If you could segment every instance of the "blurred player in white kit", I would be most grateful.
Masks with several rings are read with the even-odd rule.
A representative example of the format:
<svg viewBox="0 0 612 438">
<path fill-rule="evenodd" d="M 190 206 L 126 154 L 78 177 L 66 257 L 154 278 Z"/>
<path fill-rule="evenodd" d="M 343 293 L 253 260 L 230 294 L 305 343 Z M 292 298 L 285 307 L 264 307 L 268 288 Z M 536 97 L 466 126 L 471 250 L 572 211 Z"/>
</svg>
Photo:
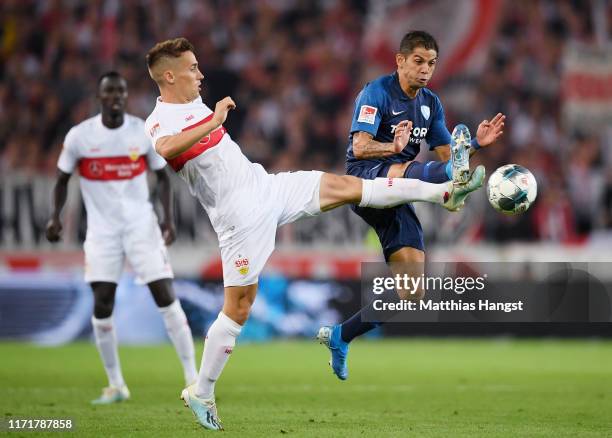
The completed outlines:
<svg viewBox="0 0 612 438">
<path fill-rule="evenodd" d="M 112 316 L 116 289 L 126 258 L 139 278 L 147 284 L 162 316 L 166 329 L 182 364 L 186 383 L 193 383 L 197 377 L 193 339 L 186 317 L 172 287 L 173 272 L 168 260 L 166 246 L 174 242 L 175 234 L 172 216 L 171 189 L 165 161 L 153 150 L 143 130 L 144 122 L 140 118 L 124 113 L 128 94 L 126 80 L 117 71 L 103 74 L 98 83 L 98 97 L 101 108 L 101 113 L 74 126 L 66 136 L 58 163 L 58 174 L 54 192 L 52 216 L 47 225 L 46 236 L 51 243 L 60 240 L 62 227 L 60 213 L 66 201 L 68 182 L 74 170 L 78 168 L 80 176 L 80 185 L 87 213 L 87 233 L 84 245 L 85 257 L 85 280 L 91 285 L 94 295 L 94 307 L 92 321 L 94 337 L 110 384 L 93 404 L 107 404 L 127 400 L 131 396 L 122 374 Z M 164 220 L 160 226 L 150 200 L 147 179 L 147 167 L 156 173 L 164 212 Z"/>
<path fill-rule="evenodd" d="M 409 202 L 420 201 L 437 203 L 452 211 L 461 208 L 467 195 L 481 186 L 484 178 L 484 169 L 475 172 L 467 183 L 450 182 L 435 184 L 409 179 L 381 178 L 366 180 L 346 175 L 341 176 L 315 171 L 305 171 L 268 174 L 261 165 L 249 162 L 222 125 L 235 104 L 229 96 L 216 103 L 214 112 L 203 103 L 199 93 L 203 79 L 191 43 L 183 37 L 157 43 L 146 56 L 149 74 L 161 90 L 155 108 L 145 123 L 145 128 L 156 150 L 188 185 L 190 191 L 204 207 L 218 236 L 224 276 L 224 306 L 207 333 L 202 362 L 196 383 L 187 387 L 181 396 L 204 428 L 215 430 L 223 430 L 217 412 L 214 393 L 215 385 L 235 345 L 235 341 L 247 319 L 256 295 L 258 277 L 274 248 L 276 231 L 279 226 L 347 204 L 357 204 L 363 207 L 386 208 Z M 394 144 L 401 150 L 408 142 L 410 132 L 400 127 L 395 132 Z"/>
</svg>

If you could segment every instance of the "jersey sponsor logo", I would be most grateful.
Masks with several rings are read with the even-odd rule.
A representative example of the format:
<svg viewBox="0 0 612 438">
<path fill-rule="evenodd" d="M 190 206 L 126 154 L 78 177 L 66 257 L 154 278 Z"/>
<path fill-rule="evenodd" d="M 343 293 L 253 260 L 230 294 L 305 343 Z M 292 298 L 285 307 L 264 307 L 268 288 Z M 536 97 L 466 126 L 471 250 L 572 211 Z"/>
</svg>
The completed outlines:
<svg viewBox="0 0 612 438">
<path fill-rule="evenodd" d="M 79 171 L 81 176 L 87 179 L 93 180 L 104 181 L 122 180 L 131 179 L 145 172 L 147 168 L 146 160 L 144 155 L 140 155 L 134 160 L 129 156 L 102 157 L 90 158 L 82 158 L 79 162 Z"/>
<path fill-rule="evenodd" d="M 388 178 L 387 186 L 390 187 L 394 186 L 393 185 L 393 178 Z"/>
<path fill-rule="evenodd" d="M 160 124 L 159 123 L 155 123 L 151 129 L 150 129 L 149 133 L 152 138 L 154 138 L 157 133 L 158 132 L 160 128 Z"/>
<path fill-rule="evenodd" d="M 408 140 L 412 143 L 420 143 L 422 139 L 423 139 L 427 136 L 428 128 L 424 127 L 414 127 L 411 129 L 410 136 L 410 140 Z M 391 134 L 393 135 L 398 125 L 391 125 Z"/>
<path fill-rule="evenodd" d="M 391 111 L 393 116 L 396 116 L 405 112 L 406 110 L 401 111 L 397 111 L 397 112 L 393 110 Z"/>
<path fill-rule="evenodd" d="M 237 258 L 234 262 L 234 264 L 239 273 L 243 276 L 248 274 L 249 270 L 249 261 L 247 257 L 243 257 L 239 254 Z"/>
<path fill-rule="evenodd" d="M 95 178 L 99 178 L 103 173 L 103 165 L 98 161 L 93 161 L 89 163 L 88 168 L 91 173 Z"/>
<path fill-rule="evenodd" d="M 426 120 L 429 120 L 430 116 L 430 107 L 426 105 L 421 105 L 420 109 L 423 116 Z"/>
<path fill-rule="evenodd" d="M 207 150 L 217 145 L 221 140 L 227 131 L 222 125 L 216 129 L 193 145 L 189 149 L 173 159 L 167 160 L 168 164 L 177 172 L 181 170 L 188 161 L 200 155 Z M 209 116 L 198 122 L 182 129 L 182 131 L 187 131 L 203 124 L 212 119 L 214 113 L 209 115 Z"/>
<path fill-rule="evenodd" d="M 194 119 L 194 115 L 192 114 L 188 115 L 185 119 L 185 122 L 187 122 Z"/>
<path fill-rule="evenodd" d="M 226 347 L 224 352 L 229 355 L 232 354 L 233 350 L 233 348 L 231 347 Z"/>
<path fill-rule="evenodd" d="M 366 105 L 362 105 L 359 114 L 357 122 L 361 122 L 371 124 L 375 124 L 375 117 L 378 110 L 377 108 L 372 106 Z"/>
<path fill-rule="evenodd" d="M 428 131 L 428 128 L 422 127 L 416 127 L 412 129 L 411 136 L 413 137 L 417 137 L 424 138 L 426 135 Z"/>
</svg>

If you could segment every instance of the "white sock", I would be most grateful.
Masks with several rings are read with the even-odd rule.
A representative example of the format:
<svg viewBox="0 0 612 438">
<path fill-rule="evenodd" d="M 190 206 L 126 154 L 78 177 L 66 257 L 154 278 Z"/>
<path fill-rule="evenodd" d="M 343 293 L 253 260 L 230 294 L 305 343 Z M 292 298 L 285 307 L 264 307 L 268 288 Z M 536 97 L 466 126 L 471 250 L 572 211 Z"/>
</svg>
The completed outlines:
<svg viewBox="0 0 612 438">
<path fill-rule="evenodd" d="M 221 311 L 217 318 L 209 329 L 206 337 L 202 362 L 197 381 L 195 396 L 206 399 L 210 399 L 214 394 L 214 386 L 229 358 L 235 344 L 236 339 L 240 333 L 242 326 L 232 320 Z"/>
<path fill-rule="evenodd" d="M 410 202 L 422 201 L 442 204 L 447 198 L 450 193 L 452 183 L 434 184 L 414 179 L 398 178 L 377 178 L 373 180 L 363 180 L 362 193 L 362 199 L 358 206 L 362 207 L 379 208 L 379 209 L 392 207 Z"/>
<path fill-rule="evenodd" d="M 125 385 L 121 370 L 118 353 L 116 333 L 113 325 L 112 316 L 107 318 L 99 319 L 92 317 L 92 322 L 95 342 L 100 355 L 109 381 L 109 385 L 118 388 Z"/>
<path fill-rule="evenodd" d="M 173 303 L 168 306 L 158 308 L 162 316 L 168 335 L 172 342 L 182 364 L 184 373 L 184 377 L 187 384 L 193 383 L 197 377 L 197 372 L 195 362 L 195 356 L 194 345 L 191 331 L 188 324 L 187 319 L 178 299 L 176 299 Z"/>
</svg>

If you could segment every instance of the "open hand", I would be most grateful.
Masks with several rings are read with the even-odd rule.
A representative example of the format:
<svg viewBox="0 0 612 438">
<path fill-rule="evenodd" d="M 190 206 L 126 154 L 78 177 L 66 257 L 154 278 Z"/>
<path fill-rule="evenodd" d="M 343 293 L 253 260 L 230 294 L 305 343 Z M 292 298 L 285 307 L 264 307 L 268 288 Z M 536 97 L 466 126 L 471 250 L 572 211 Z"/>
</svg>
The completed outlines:
<svg viewBox="0 0 612 438">
<path fill-rule="evenodd" d="M 408 143 L 410 137 L 410 133 L 413 125 L 412 121 L 408 120 L 404 120 L 397 125 L 394 134 L 393 144 L 395 153 L 400 153 L 405 148 Z"/>
<path fill-rule="evenodd" d="M 506 116 L 499 112 L 492 120 L 483 120 L 479 125 L 477 131 L 476 137 L 478 144 L 482 147 L 488 146 L 497 140 L 503 133 L 504 123 Z"/>
</svg>

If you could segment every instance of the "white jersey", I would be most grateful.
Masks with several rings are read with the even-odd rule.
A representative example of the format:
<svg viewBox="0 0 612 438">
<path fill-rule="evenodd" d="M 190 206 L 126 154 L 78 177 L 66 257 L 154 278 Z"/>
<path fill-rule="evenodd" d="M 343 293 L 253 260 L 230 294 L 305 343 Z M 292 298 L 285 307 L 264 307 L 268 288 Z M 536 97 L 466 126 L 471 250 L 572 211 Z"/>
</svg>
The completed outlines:
<svg viewBox="0 0 612 438">
<path fill-rule="evenodd" d="M 58 168 L 65 173 L 72 173 L 78 166 L 82 194 L 87 211 L 88 235 L 112 235 L 123 232 L 127 227 L 150 220 L 154 212 L 150 202 L 146 174 L 147 167 L 157 171 L 165 166 L 165 161 L 151 148 L 150 141 L 143 132 L 144 124 L 140 118 L 126 114 L 123 125 L 115 129 L 110 129 L 103 125 L 101 115 L 94 116 L 73 127 L 67 134 L 61 154 L 58 161 Z"/>
<path fill-rule="evenodd" d="M 241 232 L 248 232 L 252 225 L 263 219 L 260 201 L 270 189 L 270 177 L 260 164 L 251 163 L 232 139 L 222 125 L 176 158 L 168 160 L 168 164 L 174 169 L 187 184 L 191 193 L 198 199 L 206 211 L 217 234 L 221 247 L 233 238 L 237 238 Z M 156 107 L 146 121 L 145 128 L 154 148 L 158 139 L 179 133 L 203 124 L 212 118 L 214 112 L 198 98 L 188 104 L 169 104 L 157 99 Z"/>
</svg>

